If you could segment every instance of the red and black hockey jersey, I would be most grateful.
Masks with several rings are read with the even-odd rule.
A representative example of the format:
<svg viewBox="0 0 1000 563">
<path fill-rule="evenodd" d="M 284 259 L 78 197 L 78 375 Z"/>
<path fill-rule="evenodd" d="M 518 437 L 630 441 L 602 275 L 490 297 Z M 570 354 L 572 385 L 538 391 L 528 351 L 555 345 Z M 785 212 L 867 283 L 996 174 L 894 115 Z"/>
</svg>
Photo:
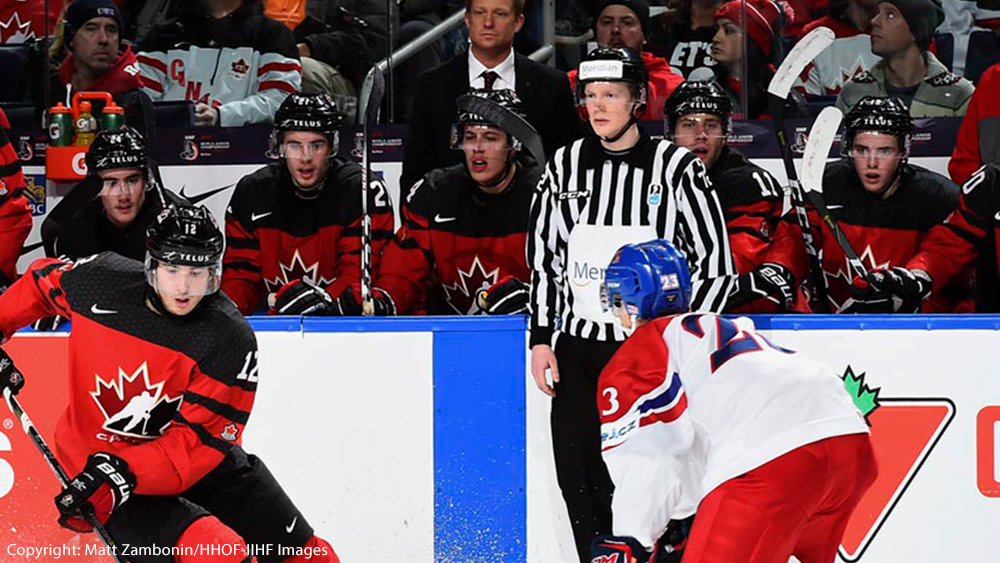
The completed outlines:
<svg viewBox="0 0 1000 563">
<path fill-rule="evenodd" d="M 519 161 L 514 179 L 504 192 L 494 195 L 484 193 L 469 176 L 464 164 L 433 170 L 413 186 L 402 208 L 403 224 L 393 241 L 386 248 L 375 285 L 393 299 L 399 314 L 411 313 L 433 278 L 443 291 L 447 309 L 442 311 L 434 310 L 433 300 L 427 305 L 430 313 L 470 315 L 480 313 L 476 298 L 478 290 L 486 288 L 506 276 L 513 276 L 525 282 L 531 279 L 525 249 L 531 200 L 542 171 L 532 162 Z"/>
<path fill-rule="evenodd" d="M 218 465 L 234 444 L 239 444 L 252 407 L 257 384 L 256 341 L 250 326 L 223 294 L 208 295 L 196 310 L 183 317 L 160 315 L 146 304 L 148 286 L 142 263 L 111 253 L 104 253 L 70 263 L 48 258 L 35 261 L 22 278 L 0 297 L 0 331 L 7 335 L 37 319 L 57 314 L 73 321 L 69 342 L 69 403 L 55 430 L 56 453 L 72 475 L 81 469 L 90 453 L 106 451 L 124 458 L 137 478 L 136 493 L 152 495 L 171 495 L 183 492 Z"/>
<path fill-rule="evenodd" d="M 241 179 L 232 196 L 226 215 L 227 248 L 225 253 L 222 287 L 244 315 L 253 313 L 266 295 L 277 291 L 286 283 L 307 277 L 336 297 L 352 284 L 360 282 L 361 235 L 362 231 L 361 194 L 361 168 L 356 163 L 339 157 L 332 158 L 323 189 L 316 198 L 308 200 L 298 197 L 284 163 L 274 163 Z M 377 270 L 382 249 L 392 237 L 394 220 L 387 190 L 380 179 L 372 179 L 369 210 L 372 216 L 372 269 Z"/>
<path fill-rule="evenodd" d="M 1000 264 L 1000 248 L 996 243 L 1000 234 L 1000 167 L 995 164 L 988 164 L 975 171 L 962 187 L 957 209 L 947 217 L 943 224 L 933 227 L 920 245 L 919 252 L 906 263 L 906 268 L 926 270 L 933 279 L 932 295 L 942 291 L 953 283 L 955 277 L 971 266 L 980 254 L 992 251 L 996 254 L 997 264 Z M 977 280 L 983 299 L 989 303 L 987 310 L 996 310 L 996 286 L 994 277 L 992 286 L 983 287 L 983 278 L 989 278 L 991 273 L 983 272 Z M 1000 270 L 995 275 L 1000 276 Z"/>
<path fill-rule="evenodd" d="M 15 152 L 4 130 L 10 127 L 5 114 L 0 109 L 0 292 L 16 279 L 16 263 L 25 240 L 30 232 L 32 224 L 31 210 L 24 193 L 26 186 L 25 178 Z"/>
<path fill-rule="evenodd" d="M 751 163 L 740 152 L 725 146 L 717 161 L 708 172 L 710 180 L 717 193 L 723 210 L 732 253 L 738 273 L 744 274 L 764 263 L 765 255 L 774 239 L 774 235 L 781 219 L 783 201 L 781 185 L 765 170 Z"/>
<path fill-rule="evenodd" d="M 947 178 L 918 166 L 903 163 L 899 188 L 887 199 L 877 198 L 864 191 L 851 159 L 843 159 L 826 165 L 823 183 L 824 199 L 828 209 L 867 268 L 903 266 L 914 256 L 921 241 L 932 227 L 942 221 L 958 204 L 958 188 Z M 807 205 L 809 219 L 827 287 L 831 311 L 837 311 L 850 297 L 851 272 L 844 253 L 831 232 L 811 205 Z M 807 278 L 809 267 L 796 217 L 793 211 L 785 215 L 786 228 L 767 260 L 788 266 L 799 282 Z M 972 307 L 971 292 L 966 284 L 952 292 L 939 293 L 924 304 L 923 312 L 969 312 Z"/>
</svg>

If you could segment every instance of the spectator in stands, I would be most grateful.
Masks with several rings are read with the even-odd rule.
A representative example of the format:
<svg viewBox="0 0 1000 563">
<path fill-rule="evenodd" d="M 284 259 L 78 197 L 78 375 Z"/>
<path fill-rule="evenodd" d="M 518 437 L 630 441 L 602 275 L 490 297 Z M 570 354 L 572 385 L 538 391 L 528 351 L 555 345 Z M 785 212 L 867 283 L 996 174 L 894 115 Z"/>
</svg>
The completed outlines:
<svg viewBox="0 0 1000 563">
<path fill-rule="evenodd" d="M 818 27 L 827 27 L 835 33 L 836 38 L 834 43 L 821 52 L 807 68 L 807 75 L 796 85 L 803 93 L 818 96 L 835 96 L 840 93 L 844 83 L 848 80 L 873 67 L 880 58 L 873 54 L 870 34 L 871 22 L 876 12 L 877 0 L 834 0 L 830 6 L 830 13 L 824 17 L 806 25 L 802 30 L 801 37 Z"/>
<path fill-rule="evenodd" d="M 32 213 L 24 193 L 26 189 L 26 182 L 18 159 L 6 133 L 10 126 L 5 113 L 0 108 L 0 293 L 4 292 L 17 278 L 16 264 L 25 240 L 31 231 L 32 223 Z"/>
<path fill-rule="evenodd" d="M 668 11 L 662 15 L 650 40 L 652 44 L 651 51 L 663 54 L 671 68 L 685 77 L 689 77 L 692 71 L 701 68 L 711 69 L 717 64 L 712 55 L 712 42 L 718 28 L 715 23 L 715 13 L 722 0 L 671 0 L 668 4 Z"/>
<path fill-rule="evenodd" d="M 374 63 L 385 56 L 386 29 L 385 2 L 381 0 L 322 0 L 294 30 L 303 73 L 302 91 L 308 93 L 327 93 L 333 97 L 347 120 L 353 122 L 356 116 L 357 96 L 364 77 Z"/>
<path fill-rule="evenodd" d="M 264 8 L 264 12 L 266 16 L 284 25 L 289 29 L 293 31 L 305 20 L 308 0 L 263 0 Z"/>
<path fill-rule="evenodd" d="M 403 225 L 384 251 L 373 293 L 376 314 L 413 314 L 415 306 L 423 302 L 425 291 L 443 292 L 443 305 L 439 311 L 436 299 L 428 299 L 428 312 L 434 314 L 527 313 L 529 269 L 525 252 L 530 204 L 543 168 L 523 150 L 521 141 L 483 117 L 465 112 L 458 112 L 451 137 L 453 149 L 464 154 L 464 163 L 430 171 L 410 191 L 402 207 Z M 524 117 L 517 96 L 512 90 L 471 90 L 471 94 L 491 99 L 514 114 Z M 360 315 L 359 295 L 351 291 L 338 300 L 343 314 Z M 484 301 L 477 299 L 481 293 L 486 293 Z"/>
<path fill-rule="evenodd" d="M 470 49 L 420 76 L 412 106 L 400 186 L 405 191 L 429 171 L 461 162 L 461 154 L 448 148 L 450 127 L 456 111 L 455 100 L 471 87 L 490 89 L 513 89 L 518 93 L 529 121 L 541 135 L 546 155 L 580 136 L 580 123 L 573 100 L 573 94 L 565 74 L 515 53 L 513 49 L 514 36 L 524 24 L 524 0 L 467 0 L 465 22 L 469 31 Z"/>
<path fill-rule="evenodd" d="M 419 75 L 441 64 L 446 58 L 447 43 L 444 39 L 440 39 L 401 63 L 394 61 L 394 84 L 395 122 L 407 122 Z M 455 0 L 412 0 L 403 3 L 400 26 L 394 40 L 394 47 L 398 49 L 428 31 L 461 6 L 460 2 L 456 4 Z"/>
<path fill-rule="evenodd" d="M 145 140 L 136 130 L 126 127 L 118 130 L 103 130 L 98 133 L 86 156 L 88 176 L 74 186 L 47 215 L 41 226 L 41 235 L 47 257 L 79 258 L 106 251 L 111 251 L 136 260 L 144 260 L 146 249 L 146 229 L 162 208 L 162 197 L 171 202 L 179 202 L 181 198 L 159 187 L 154 170 L 151 165 Z"/>
<path fill-rule="evenodd" d="M 280 160 L 242 178 L 234 191 L 226 213 L 226 237 L 222 288 L 244 314 L 251 314 L 262 305 L 280 314 L 329 314 L 334 298 L 360 279 L 362 218 L 361 207 L 362 169 L 356 162 L 338 156 L 339 130 L 343 117 L 332 98 L 325 94 L 295 94 L 286 98 L 276 115 L 271 150 L 281 156 Z M 393 215 L 387 191 L 381 180 L 372 178 L 369 209 L 372 223 L 372 268 L 377 268 L 383 247 L 392 237 Z"/>
<path fill-rule="evenodd" d="M 44 110 L 60 101 L 68 106 L 74 93 L 81 91 L 102 91 L 111 93 L 117 105 L 124 107 L 126 124 L 149 136 L 155 136 L 155 119 L 151 98 L 143 91 L 137 58 L 128 45 L 123 45 L 120 34 L 124 24 L 121 12 L 114 0 L 76 0 L 66 6 L 60 41 L 68 51 L 56 74 L 49 76 L 51 99 L 44 100 L 41 81 L 33 85 L 32 100 L 41 101 Z M 99 115 L 104 106 L 101 102 L 94 102 L 94 115 Z"/>
<path fill-rule="evenodd" d="M 966 113 L 958 132 L 955 147 L 948 165 L 948 169 L 952 180 L 958 184 L 964 184 L 974 172 L 984 164 L 1000 164 L 1000 104 L 995 100 L 1000 99 L 1000 63 L 991 67 L 983 74 L 970 102 Z"/>
<path fill-rule="evenodd" d="M 766 89 L 776 68 L 772 61 L 782 18 L 791 18 L 791 10 L 785 3 L 772 0 L 746 0 L 747 53 L 743 53 L 743 30 L 740 25 L 743 0 L 732 0 L 721 5 L 715 13 L 716 22 L 719 28 L 713 39 L 712 53 L 718 64 L 715 68 L 716 79 L 729 96 L 739 118 L 757 119 L 766 111 Z M 747 108 L 742 108 L 741 93 L 743 88 L 747 89 Z M 742 76 L 746 67 L 747 77 Z"/>
<path fill-rule="evenodd" d="M 793 303 L 795 281 L 788 267 L 767 261 L 767 256 L 779 227 L 784 199 L 781 186 L 771 174 L 750 162 L 744 155 L 727 145 L 727 135 L 732 131 L 731 102 L 721 87 L 716 82 L 698 82 L 689 80 L 678 87 L 667 101 L 664 136 L 698 156 L 706 167 L 710 181 L 718 195 L 725 219 L 731 250 L 739 277 L 737 286 L 727 301 L 727 312 L 756 313 L 776 313 L 786 311 Z"/>
<path fill-rule="evenodd" d="M 830 4 L 830 0 L 787 0 L 789 5 L 793 11 L 793 17 L 786 21 L 783 30 L 782 35 L 786 37 L 799 37 L 805 34 L 803 30 L 805 26 L 825 16 L 831 9 Z M 833 0 L 834 5 L 839 2 L 843 4 L 843 0 Z"/>
<path fill-rule="evenodd" d="M 595 36 L 599 47 L 626 47 L 640 53 L 649 75 L 649 93 L 648 110 L 644 118 L 652 120 L 662 120 L 664 104 L 676 87 L 685 79 L 673 70 L 664 58 L 655 56 L 644 49 L 646 42 L 646 33 L 650 26 L 649 7 L 647 0 L 603 0 L 600 11 L 594 21 Z M 577 69 L 568 72 L 570 83 L 575 92 L 576 85 Z"/>
<path fill-rule="evenodd" d="M 909 108 L 912 117 L 964 116 L 974 89 L 970 82 L 948 71 L 928 49 L 934 30 L 942 21 L 942 13 L 936 0 L 879 0 L 871 31 L 872 52 L 883 58 L 868 71 L 862 73 L 845 84 L 837 100 L 837 107 L 846 113 L 861 99 L 868 96 L 892 96 L 900 98 Z"/>
<path fill-rule="evenodd" d="M 908 162 L 915 128 L 906 106 L 898 98 L 867 97 L 857 103 L 845 118 L 843 150 L 846 158 L 827 164 L 823 179 L 824 200 L 830 213 L 868 270 L 905 265 L 914 255 L 930 229 L 944 220 L 957 207 L 959 190 L 948 178 Z M 807 206 L 814 245 L 822 257 L 822 277 L 827 288 L 827 301 L 816 303 L 819 312 L 885 313 L 900 312 L 889 296 L 869 292 L 862 280 L 852 281 L 853 273 L 841 248 L 830 229 L 811 206 Z M 811 279 L 801 233 L 795 214 L 790 212 L 784 220 L 788 228 L 776 242 L 769 257 L 772 261 L 788 266 L 798 281 Z M 925 304 L 924 312 L 941 313 L 971 312 L 974 305 L 967 275 L 964 283 L 955 285 L 947 291 L 936 292 L 931 301 Z"/>
<path fill-rule="evenodd" d="M 182 3 L 175 18 L 153 28 L 140 46 L 139 61 L 145 90 L 154 101 L 188 100 L 195 103 L 195 125 L 231 127 L 272 121 L 274 113 L 289 93 L 298 91 L 301 85 L 301 68 L 292 32 L 281 24 L 264 16 L 260 0 L 192 0 Z"/>
</svg>

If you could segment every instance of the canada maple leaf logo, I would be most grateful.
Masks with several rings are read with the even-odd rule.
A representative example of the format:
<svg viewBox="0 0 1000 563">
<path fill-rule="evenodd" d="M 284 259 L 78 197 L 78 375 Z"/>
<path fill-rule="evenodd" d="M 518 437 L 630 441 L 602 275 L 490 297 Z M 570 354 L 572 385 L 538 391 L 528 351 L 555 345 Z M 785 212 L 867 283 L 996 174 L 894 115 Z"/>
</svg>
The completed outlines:
<svg viewBox="0 0 1000 563">
<path fill-rule="evenodd" d="M 838 268 L 834 273 L 824 267 L 823 274 L 827 287 L 834 287 L 835 282 L 839 279 L 844 284 L 849 287 L 852 283 L 853 279 L 852 271 L 846 255 L 844 255 L 842 264 L 837 264 Z M 886 268 L 891 266 L 891 260 L 881 262 L 876 258 L 870 244 L 865 246 L 864 250 L 859 255 L 859 259 L 868 271 L 875 269 Z M 833 310 L 837 312 L 845 303 L 839 303 L 828 293 L 828 298 Z M 825 257 L 821 254 L 820 258 L 822 262 Z"/>
<path fill-rule="evenodd" d="M 232 423 L 225 426 L 220 434 L 220 435 L 224 440 L 232 442 L 236 441 L 238 434 L 238 429 L 236 425 Z"/>
<path fill-rule="evenodd" d="M 135 438 L 154 438 L 161 435 L 178 411 L 183 397 L 171 397 L 163 393 L 163 381 L 153 384 L 149 380 L 148 364 L 144 361 L 133 373 L 129 374 L 119 366 L 117 378 L 110 381 L 103 380 L 99 374 L 95 374 L 96 386 L 90 394 L 105 418 L 102 428 L 110 432 Z"/>
<path fill-rule="evenodd" d="M 265 284 L 269 293 L 277 292 L 282 287 L 292 281 L 308 278 L 322 288 L 328 287 L 337 278 L 328 279 L 321 277 L 318 272 L 319 266 L 319 261 L 314 262 L 310 265 L 306 266 L 301 256 L 299 249 L 296 249 L 288 265 L 279 262 L 280 274 L 272 280 L 265 279 Z"/>
<path fill-rule="evenodd" d="M 450 285 L 442 284 L 447 302 L 460 315 L 473 315 L 480 311 L 476 297 L 480 289 L 486 289 L 496 283 L 501 269 L 497 267 L 487 272 L 480 258 L 476 254 L 467 272 L 457 267 L 458 280 Z"/>
<path fill-rule="evenodd" d="M 233 72 L 238 75 L 243 75 L 247 73 L 249 69 L 249 64 L 242 58 L 237 61 L 233 62 L 231 66 Z"/>
<path fill-rule="evenodd" d="M 851 562 L 858 561 L 887 521 L 891 513 L 937 444 L 955 415 L 955 405 L 949 398 L 915 398 L 881 397 L 881 388 L 872 389 L 865 381 L 866 373 L 856 375 L 849 365 L 843 375 L 845 387 L 870 427 L 870 438 L 879 470 L 877 478 L 859 502 L 852 515 L 841 541 L 839 554 L 842 559 Z"/>
<path fill-rule="evenodd" d="M 31 21 L 21 22 L 19 13 L 15 10 L 6 22 L 0 22 L 0 43 L 23 43 L 36 37 L 34 32 L 31 28 Z"/>
</svg>

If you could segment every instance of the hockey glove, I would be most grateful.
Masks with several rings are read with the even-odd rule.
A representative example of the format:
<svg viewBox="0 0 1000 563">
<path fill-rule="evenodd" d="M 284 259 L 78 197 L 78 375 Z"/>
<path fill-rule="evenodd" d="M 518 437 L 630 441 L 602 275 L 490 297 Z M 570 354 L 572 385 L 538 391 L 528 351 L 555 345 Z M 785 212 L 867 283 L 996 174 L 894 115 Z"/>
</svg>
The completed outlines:
<svg viewBox="0 0 1000 563">
<path fill-rule="evenodd" d="M 336 299 L 334 308 L 331 314 L 339 316 L 361 316 L 363 313 L 362 304 L 360 298 L 360 286 L 356 284 L 352 287 L 347 289 Z M 394 316 L 397 314 L 394 302 L 389 294 L 377 288 L 373 288 L 372 293 L 372 298 L 374 309 L 374 316 Z"/>
<path fill-rule="evenodd" d="M 303 278 L 288 283 L 281 287 L 277 293 L 273 310 L 280 315 L 328 315 L 335 307 L 333 298 L 325 291 L 308 278 Z"/>
<path fill-rule="evenodd" d="M 59 525 L 79 533 L 89 532 L 92 528 L 84 517 L 86 512 L 92 510 L 102 524 L 106 523 L 112 512 L 126 502 L 132 493 L 136 483 L 136 479 L 124 460 L 112 454 L 101 452 L 90 454 L 82 472 L 73 479 L 55 498 L 55 504 L 60 514 Z"/>
<path fill-rule="evenodd" d="M 530 288 L 526 283 L 512 276 L 507 276 L 487 288 L 480 290 L 477 295 L 477 302 L 481 310 L 489 315 L 523 314 L 527 314 L 530 294 Z"/>
<path fill-rule="evenodd" d="M 16 367 L 6 351 L 0 348 L 0 393 L 5 389 L 9 389 L 13 395 L 16 395 L 24 385 L 25 381 L 23 375 Z"/>
<path fill-rule="evenodd" d="M 634 538 L 625 536 L 600 536 L 591 541 L 591 563 L 652 563 L 652 557 L 653 553 L 649 551 Z"/>
<path fill-rule="evenodd" d="M 890 268 L 878 268 L 867 272 L 866 279 L 871 287 L 878 291 L 892 294 L 892 312 L 903 313 L 915 313 L 920 311 L 922 302 L 930 296 L 932 287 L 932 279 L 926 271 L 917 269 L 912 270 L 901 267 L 894 267 Z"/>
<path fill-rule="evenodd" d="M 32 324 L 32 328 L 36 331 L 42 332 L 49 331 L 54 331 L 58 329 L 65 319 L 58 315 L 53 315 L 55 316 L 46 317 L 39 319 Z"/>
<path fill-rule="evenodd" d="M 0 271 L 0 296 L 9 288 L 9 286 L 13 283 Z"/>
<path fill-rule="evenodd" d="M 794 300 L 794 291 L 795 279 L 790 270 L 781 264 L 765 262 L 753 270 L 742 275 L 738 279 L 736 287 L 730 296 L 727 305 L 728 309 L 739 309 L 743 312 L 784 312 L 791 306 Z"/>
</svg>

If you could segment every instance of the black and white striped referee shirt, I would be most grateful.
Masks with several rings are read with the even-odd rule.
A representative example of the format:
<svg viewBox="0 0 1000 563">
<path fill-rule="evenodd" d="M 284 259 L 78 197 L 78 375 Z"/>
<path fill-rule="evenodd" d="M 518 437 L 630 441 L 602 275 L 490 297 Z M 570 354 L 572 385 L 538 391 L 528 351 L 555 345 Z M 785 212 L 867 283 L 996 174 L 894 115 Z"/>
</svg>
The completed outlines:
<svg viewBox="0 0 1000 563">
<path fill-rule="evenodd" d="M 737 275 L 730 250 L 722 209 L 700 159 L 691 152 L 668 141 L 654 141 L 644 133 L 633 148 L 617 153 L 606 151 L 595 137 L 589 136 L 557 150 L 547 165 L 532 202 L 527 253 L 528 264 L 533 268 L 531 284 L 531 344 L 550 344 L 554 330 L 582 338 L 604 341 L 625 339 L 625 334 L 611 314 L 600 311 L 599 288 L 606 266 L 619 246 L 662 238 L 670 241 L 687 256 L 692 278 L 692 310 L 722 312 Z"/>
</svg>

